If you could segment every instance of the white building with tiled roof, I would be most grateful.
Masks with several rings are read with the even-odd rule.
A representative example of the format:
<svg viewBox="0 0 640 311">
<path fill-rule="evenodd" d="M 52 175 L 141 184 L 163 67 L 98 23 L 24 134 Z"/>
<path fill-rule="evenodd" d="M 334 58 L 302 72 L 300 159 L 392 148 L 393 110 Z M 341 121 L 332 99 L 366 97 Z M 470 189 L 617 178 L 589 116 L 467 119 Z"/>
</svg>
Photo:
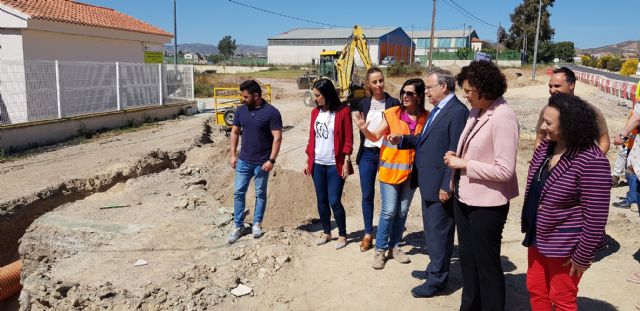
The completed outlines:
<svg viewBox="0 0 640 311">
<path fill-rule="evenodd" d="M 297 28 L 272 37 L 268 38 L 268 64 L 284 64 L 295 65 L 312 63 L 312 59 L 317 59 L 322 50 L 342 50 L 349 41 L 354 28 Z M 415 46 L 408 35 L 402 28 L 384 27 L 363 27 L 362 29 L 368 43 L 373 64 L 378 64 L 387 56 L 394 56 L 397 61 L 403 61 L 407 64 L 412 59 Z M 360 55 L 356 52 L 356 62 L 361 66 Z"/>
<path fill-rule="evenodd" d="M 145 51 L 163 51 L 163 45 L 170 42 L 173 36 L 172 34 L 132 17 L 109 8 L 101 7 L 70 0 L 0 0 L 0 60 L 49 60 L 72 61 L 113 61 L 142 63 L 145 59 Z"/>
</svg>

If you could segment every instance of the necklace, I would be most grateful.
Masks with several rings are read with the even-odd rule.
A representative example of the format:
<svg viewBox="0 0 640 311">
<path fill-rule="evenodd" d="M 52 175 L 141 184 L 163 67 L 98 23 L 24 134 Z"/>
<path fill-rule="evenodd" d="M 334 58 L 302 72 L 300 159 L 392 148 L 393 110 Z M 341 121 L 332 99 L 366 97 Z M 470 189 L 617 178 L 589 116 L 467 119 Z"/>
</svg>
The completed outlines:
<svg viewBox="0 0 640 311">
<path fill-rule="evenodd" d="M 543 171 L 548 169 L 549 162 L 552 156 L 547 156 L 541 166 L 537 174 L 537 181 L 540 182 L 542 181 L 542 177 L 541 179 L 542 173 Z"/>
</svg>

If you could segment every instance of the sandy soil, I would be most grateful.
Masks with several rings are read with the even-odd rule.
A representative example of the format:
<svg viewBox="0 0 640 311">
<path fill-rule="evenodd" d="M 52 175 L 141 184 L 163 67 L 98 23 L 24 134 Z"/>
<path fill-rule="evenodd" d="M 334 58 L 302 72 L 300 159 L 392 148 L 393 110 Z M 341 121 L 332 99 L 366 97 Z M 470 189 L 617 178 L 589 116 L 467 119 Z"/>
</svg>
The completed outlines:
<svg viewBox="0 0 640 311">
<path fill-rule="evenodd" d="M 228 167 L 227 140 L 207 119 L 207 114 L 165 122 L 153 129 L 67 147 L 0 165 L 0 178 L 15 181 L 1 186 L 2 222 L 6 224 L 34 208 L 34 218 L 40 216 L 26 231 L 20 242 L 20 256 L 25 263 L 21 301 L 23 309 L 39 310 L 43 309 L 186 310 L 218 309 L 223 310 L 327 310 L 348 306 L 353 309 L 454 310 L 460 305 L 461 281 L 457 252 L 454 250 L 451 278 L 444 295 L 428 299 L 413 299 L 409 290 L 421 283 L 410 276 L 412 270 L 424 269 L 428 261 L 428 252 L 423 245 L 419 193 L 415 196 L 408 221 L 403 246 L 413 261 L 405 266 L 392 261 L 381 271 L 371 269 L 373 252 L 359 252 L 358 243 L 362 233 L 358 174 L 347 179 L 343 201 L 348 213 L 349 246 L 336 252 L 332 243 L 319 247 L 312 244 L 319 231 L 312 182 L 300 173 L 305 161 L 304 149 L 308 133 L 309 109 L 302 105 L 302 91 L 296 89 L 293 81 L 271 79 L 262 82 L 271 84 L 276 95 L 273 102 L 282 112 L 285 131 L 281 155 L 269 183 L 269 203 L 265 219 L 266 235 L 259 240 L 246 236 L 233 246 L 225 243 L 231 217 L 233 171 Z M 640 286 L 624 281 L 627 275 L 640 270 L 639 216 L 628 211 L 611 208 L 607 232 L 613 240 L 610 247 L 586 273 L 580 285 L 579 300 L 581 310 L 633 310 Z M 510 88 L 505 97 L 518 115 L 521 128 L 521 141 L 517 167 L 521 190 L 525 185 L 527 162 L 531 156 L 535 121 L 548 96 L 544 75 L 533 82 L 516 75 L 514 69 L 509 69 Z M 513 200 L 503 238 L 503 259 L 507 288 L 507 310 L 528 310 L 528 297 L 525 285 L 526 249 L 520 245 L 519 219 L 523 195 Z M 600 108 L 607 118 L 611 134 L 622 129 L 628 109 L 623 101 L 601 93 L 586 85 L 578 84 L 577 94 Z M 250 295 L 236 298 L 230 292 L 239 282 L 254 289 Z M 390 93 L 396 93 L 405 78 L 389 78 Z M 615 188 L 612 201 L 625 194 L 625 188 Z M 99 209 L 110 204 L 126 204 L 123 208 Z M 138 259 L 148 261 L 147 266 L 133 266 Z M 253 206 L 251 189 L 247 204 Z M 4 260 L 15 258 L 14 250 Z M 16 308 L 15 302 L 1 307 Z"/>
</svg>

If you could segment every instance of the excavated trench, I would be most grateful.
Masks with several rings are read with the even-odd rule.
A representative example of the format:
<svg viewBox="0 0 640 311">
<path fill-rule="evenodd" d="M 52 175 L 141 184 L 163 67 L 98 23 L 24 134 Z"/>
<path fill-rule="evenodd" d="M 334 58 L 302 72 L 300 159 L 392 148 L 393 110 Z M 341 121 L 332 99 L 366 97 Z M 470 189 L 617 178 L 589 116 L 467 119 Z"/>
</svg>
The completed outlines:
<svg viewBox="0 0 640 311">
<path fill-rule="evenodd" d="M 217 146 L 212 139 L 226 141 L 222 134 L 213 133 L 207 123 L 200 134 L 189 147 L 171 152 L 157 150 L 149 152 L 131 164 L 112 172 L 66 181 L 33 194 L 0 205 L 0 244 L 5 251 L 0 256 L 1 266 L 22 258 L 24 264 L 22 280 L 24 287 L 20 300 L 21 307 L 32 306 L 57 309 L 77 307 L 73 299 L 67 299 L 67 291 L 72 288 L 74 298 L 86 307 L 93 306 L 96 299 L 114 306 L 124 303 L 134 309 L 141 300 L 143 305 L 185 305 L 184 290 L 208 281 L 210 290 L 195 289 L 190 304 L 213 305 L 222 302 L 231 287 L 248 278 L 255 279 L 276 273 L 282 265 L 276 263 L 275 258 L 288 252 L 280 246 L 266 255 L 255 249 L 259 244 L 248 244 L 245 268 L 240 273 L 235 266 L 211 266 L 195 260 L 193 270 L 176 272 L 194 275 L 186 281 L 172 274 L 170 281 L 181 287 L 176 290 L 164 285 L 163 273 L 144 273 L 142 277 L 161 275 L 160 279 L 143 284 L 122 284 L 122 280 L 95 285 L 92 273 L 78 279 L 77 273 L 66 272 L 79 265 L 88 271 L 94 271 L 103 265 L 96 264 L 96 258 L 102 257 L 112 261 L 122 259 L 122 254 L 145 252 L 168 252 L 169 257 L 180 256 L 185 252 L 180 247 L 165 249 L 171 243 L 162 237 L 168 230 L 170 236 L 190 235 L 203 244 L 192 246 L 199 256 L 226 264 L 228 256 L 225 238 L 229 223 L 230 210 L 233 200 L 233 171 L 228 168 L 227 145 Z M 308 221 L 315 216 L 315 197 L 308 194 L 312 186 L 310 179 L 297 172 L 283 169 L 277 166 L 270 179 L 269 210 L 264 226 L 268 230 L 282 232 L 267 239 L 241 242 L 261 243 L 281 245 L 283 240 L 287 245 L 305 234 L 288 230 Z M 157 225 L 159 231 L 149 236 L 147 242 L 156 246 L 124 245 L 110 243 L 135 230 L 146 230 Z M 122 201 L 135 202 L 130 207 L 97 213 L 95 198 L 108 194 Z M 137 210 L 151 207 L 165 214 L 157 219 L 135 219 Z M 18 297 L 14 296 L 8 302 L 0 303 L 0 309 L 18 309 Z M 176 221 L 184 225 L 193 223 L 194 227 L 167 225 L 162 217 L 178 217 Z M 251 186 L 247 194 L 247 206 L 254 206 L 254 194 Z M 117 220 L 118 215 L 129 213 L 131 219 Z M 121 193 L 121 188 L 136 189 L 134 193 Z M 145 293 L 128 292 L 126 288 L 138 288 Z M 81 257 L 102 252 L 108 253 L 92 258 Z M 155 269 L 167 268 L 171 263 L 158 264 Z M 103 296 L 95 297 L 95 291 L 109 291 Z M 195 284 L 190 283 L 193 278 L 200 278 L 202 282 Z M 132 264 L 120 262 L 119 270 Z M 70 265 L 61 272 L 59 265 Z M 169 302 L 164 301 L 163 295 L 171 297 Z M 199 227 L 194 223 L 204 220 Z M 137 232 L 131 237 L 140 238 Z M 110 279 L 108 274 L 101 279 Z M 105 244 L 111 248 L 104 250 Z"/>
<path fill-rule="evenodd" d="M 6 266 L 17 261 L 20 257 L 18 250 L 21 238 L 32 223 L 41 216 L 61 206 L 81 200 L 91 195 L 106 191 L 115 185 L 126 181 L 162 171 L 168 169 L 172 170 L 178 168 L 185 162 L 187 153 L 190 149 L 212 143 L 211 134 L 211 127 L 209 122 L 203 122 L 200 135 L 196 137 L 190 146 L 181 150 L 169 152 L 160 150 L 154 150 L 147 153 L 131 164 L 121 169 L 84 178 L 70 179 L 37 192 L 28 196 L 18 198 L 0 203 L 0 250 L 0 267 Z M 0 303 L 0 308 L 11 308 L 11 300 L 7 303 Z"/>
</svg>

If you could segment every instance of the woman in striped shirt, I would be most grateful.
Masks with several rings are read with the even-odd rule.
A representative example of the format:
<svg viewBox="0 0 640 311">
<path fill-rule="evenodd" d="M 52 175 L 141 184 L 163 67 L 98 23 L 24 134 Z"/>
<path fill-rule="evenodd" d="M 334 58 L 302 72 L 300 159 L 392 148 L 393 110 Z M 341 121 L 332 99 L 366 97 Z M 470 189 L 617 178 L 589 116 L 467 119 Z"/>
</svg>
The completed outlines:
<svg viewBox="0 0 640 311">
<path fill-rule="evenodd" d="M 591 264 L 599 245 L 603 241 L 609 208 L 611 181 L 609 161 L 595 143 L 599 135 L 593 109 L 585 102 L 578 97 L 567 94 L 555 94 L 550 97 L 548 104 L 544 109 L 541 130 L 546 136 L 534 153 L 528 173 L 526 193 L 522 215 L 522 232 L 526 234 L 523 243 L 528 249 L 527 287 L 529 291 L 532 310 L 551 310 L 554 305 L 556 310 L 577 310 L 577 295 L 579 279 Z"/>
</svg>

